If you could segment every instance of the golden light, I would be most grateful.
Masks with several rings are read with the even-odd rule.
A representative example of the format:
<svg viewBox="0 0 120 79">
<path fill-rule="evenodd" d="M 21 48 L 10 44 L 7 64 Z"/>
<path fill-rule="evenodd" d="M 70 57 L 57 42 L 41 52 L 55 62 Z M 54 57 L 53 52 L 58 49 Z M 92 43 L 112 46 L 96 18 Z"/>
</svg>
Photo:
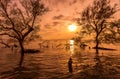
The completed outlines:
<svg viewBox="0 0 120 79">
<path fill-rule="evenodd" d="M 70 55 L 71 57 L 74 53 L 74 40 L 70 40 Z"/>
<path fill-rule="evenodd" d="M 75 31 L 77 28 L 78 27 L 74 24 L 70 25 L 69 24 L 68 29 L 71 31 Z"/>
<path fill-rule="evenodd" d="M 73 45 L 74 44 L 74 40 L 70 40 L 70 44 Z"/>
</svg>

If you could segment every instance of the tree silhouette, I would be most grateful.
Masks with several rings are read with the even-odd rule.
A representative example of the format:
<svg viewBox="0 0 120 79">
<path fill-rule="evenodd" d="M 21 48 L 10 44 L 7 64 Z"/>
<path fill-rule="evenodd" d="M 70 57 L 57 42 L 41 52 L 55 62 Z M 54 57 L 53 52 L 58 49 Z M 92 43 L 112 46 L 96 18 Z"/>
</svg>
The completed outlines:
<svg viewBox="0 0 120 79">
<path fill-rule="evenodd" d="M 116 20 L 110 23 L 110 25 L 111 29 L 110 29 L 112 33 L 111 35 L 107 36 L 108 37 L 108 41 L 115 43 L 120 43 L 120 19 Z M 114 32 L 113 30 L 114 28 Z M 111 37 L 112 37 L 112 38 L 111 39 Z M 112 41 L 113 40 L 115 41 Z"/>
<path fill-rule="evenodd" d="M 98 48 L 100 43 L 105 41 L 109 38 L 105 37 L 108 36 L 112 34 L 115 30 L 111 29 L 110 23 L 111 23 L 113 19 L 113 15 L 117 12 L 118 12 L 117 6 L 115 3 L 112 7 L 110 4 L 110 0 L 94 0 L 93 4 L 88 6 L 88 7 L 83 10 L 81 15 L 81 19 L 78 19 L 78 23 L 83 26 L 81 31 L 85 33 L 84 35 L 91 35 L 96 39 L 94 40 L 96 44 L 95 49 L 96 47 L 96 53 L 98 53 Z"/>
<path fill-rule="evenodd" d="M 18 1 L 17 2 L 10 0 L 0 0 L 0 35 L 8 36 L 9 37 L 15 40 L 17 40 L 19 45 L 21 49 L 21 59 L 25 58 L 24 57 L 24 51 L 25 53 L 24 44 L 25 40 L 29 38 L 33 38 L 29 35 L 33 35 L 30 33 L 34 32 L 34 31 L 36 27 L 35 23 L 37 18 L 42 15 L 47 11 L 48 11 L 48 9 L 44 7 L 44 6 L 41 2 L 40 0 L 19 0 L 19 3 L 17 3 Z"/>
</svg>

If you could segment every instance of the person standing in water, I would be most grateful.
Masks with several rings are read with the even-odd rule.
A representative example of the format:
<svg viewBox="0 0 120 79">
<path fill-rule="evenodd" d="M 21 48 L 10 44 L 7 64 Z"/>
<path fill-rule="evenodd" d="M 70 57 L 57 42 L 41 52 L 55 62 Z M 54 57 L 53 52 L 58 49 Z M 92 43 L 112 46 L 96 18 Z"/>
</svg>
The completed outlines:
<svg viewBox="0 0 120 79">
<path fill-rule="evenodd" d="M 73 72 L 72 63 L 72 58 L 70 56 L 68 63 L 68 69 L 71 74 Z"/>
</svg>

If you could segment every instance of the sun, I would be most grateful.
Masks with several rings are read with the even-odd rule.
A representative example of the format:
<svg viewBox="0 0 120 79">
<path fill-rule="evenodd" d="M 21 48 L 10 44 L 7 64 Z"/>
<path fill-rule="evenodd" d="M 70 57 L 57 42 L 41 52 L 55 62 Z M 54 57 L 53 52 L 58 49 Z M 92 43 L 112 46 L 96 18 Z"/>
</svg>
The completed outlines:
<svg viewBox="0 0 120 79">
<path fill-rule="evenodd" d="M 70 25 L 69 24 L 68 29 L 71 31 L 75 31 L 77 28 L 78 27 L 74 24 Z"/>
</svg>

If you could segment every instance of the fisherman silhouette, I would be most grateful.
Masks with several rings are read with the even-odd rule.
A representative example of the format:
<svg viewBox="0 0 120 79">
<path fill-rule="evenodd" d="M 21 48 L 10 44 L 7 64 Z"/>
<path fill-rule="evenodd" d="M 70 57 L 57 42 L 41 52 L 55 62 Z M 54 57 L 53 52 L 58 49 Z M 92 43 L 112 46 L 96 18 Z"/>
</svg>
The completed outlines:
<svg viewBox="0 0 120 79">
<path fill-rule="evenodd" d="M 68 63 L 68 68 L 70 73 L 74 72 L 73 71 L 72 64 L 72 58 L 70 56 Z"/>
</svg>

